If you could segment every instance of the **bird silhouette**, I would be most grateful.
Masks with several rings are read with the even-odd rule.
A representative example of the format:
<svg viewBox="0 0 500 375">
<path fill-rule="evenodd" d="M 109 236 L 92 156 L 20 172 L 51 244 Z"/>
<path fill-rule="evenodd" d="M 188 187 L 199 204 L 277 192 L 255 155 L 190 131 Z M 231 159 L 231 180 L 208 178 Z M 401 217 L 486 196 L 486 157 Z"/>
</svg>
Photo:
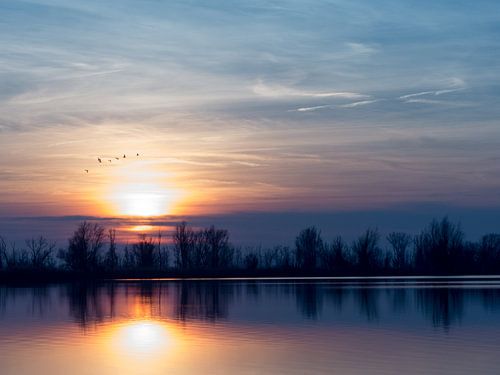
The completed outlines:
<svg viewBox="0 0 500 375">
<path fill-rule="evenodd" d="M 89 173 L 89 170 L 88 169 L 84 169 L 85 172 L 88 173 Z"/>
<path fill-rule="evenodd" d="M 107 159 L 109 160 L 107 161 L 111 163 L 113 161 L 111 159 Z"/>
<path fill-rule="evenodd" d="M 139 157 L 139 153 L 137 153 L 136 156 Z"/>
<path fill-rule="evenodd" d="M 101 163 L 102 162 L 101 158 L 97 158 L 98 162 Z"/>
<path fill-rule="evenodd" d="M 115 157 L 116 160 L 119 160 L 119 157 Z"/>
<path fill-rule="evenodd" d="M 126 158 L 126 155 L 124 153 L 123 158 Z"/>
</svg>

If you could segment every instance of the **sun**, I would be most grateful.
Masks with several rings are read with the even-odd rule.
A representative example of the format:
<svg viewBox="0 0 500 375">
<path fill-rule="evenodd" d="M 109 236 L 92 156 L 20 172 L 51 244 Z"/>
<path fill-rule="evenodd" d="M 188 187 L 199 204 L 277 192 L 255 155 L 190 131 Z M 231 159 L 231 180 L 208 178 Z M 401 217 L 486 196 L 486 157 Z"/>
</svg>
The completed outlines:
<svg viewBox="0 0 500 375">
<path fill-rule="evenodd" d="M 123 195 L 123 214 L 127 215 L 136 216 L 157 216 L 167 212 L 169 210 L 165 206 L 165 196 L 161 194 L 151 193 L 142 193 L 127 193 Z"/>
<path fill-rule="evenodd" d="M 112 198 L 115 203 L 119 215 L 147 217 L 164 215 L 172 212 L 173 206 L 178 194 L 173 190 L 151 183 L 145 184 L 129 184 L 117 187 L 118 191 L 114 193 Z"/>
</svg>

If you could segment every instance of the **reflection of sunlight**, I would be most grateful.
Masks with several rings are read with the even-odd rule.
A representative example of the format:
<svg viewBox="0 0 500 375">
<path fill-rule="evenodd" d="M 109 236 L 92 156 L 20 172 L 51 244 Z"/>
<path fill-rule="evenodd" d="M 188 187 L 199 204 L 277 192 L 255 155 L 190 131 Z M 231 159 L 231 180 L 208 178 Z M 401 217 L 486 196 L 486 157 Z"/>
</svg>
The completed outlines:
<svg viewBox="0 0 500 375">
<path fill-rule="evenodd" d="M 139 233 L 149 232 L 153 230 L 155 228 L 151 225 L 137 225 L 132 227 L 128 230 L 135 232 L 141 232 Z"/>
<path fill-rule="evenodd" d="M 161 352 L 163 353 L 172 346 L 173 340 L 166 324 L 157 321 L 149 320 L 144 320 L 142 321 L 134 321 L 119 327 L 115 336 L 117 347 L 123 351 L 122 355 L 156 355 Z"/>
</svg>

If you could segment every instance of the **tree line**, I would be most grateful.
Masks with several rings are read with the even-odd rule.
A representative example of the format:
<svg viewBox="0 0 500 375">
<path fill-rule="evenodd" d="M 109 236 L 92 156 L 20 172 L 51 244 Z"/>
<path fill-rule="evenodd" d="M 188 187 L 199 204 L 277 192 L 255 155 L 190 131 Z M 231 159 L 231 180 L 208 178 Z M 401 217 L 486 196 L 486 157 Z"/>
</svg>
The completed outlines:
<svg viewBox="0 0 500 375">
<path fill-rule="evenodd" d="M 433 219 L 417 236 L 401 232 L 388 233 L 384 246 L 378 230 L 369 228 L 350 244 L 339 235 L 330 241 L 323 238 L 320 230 L 313 226 L 304 229 L 298 233 L 293 246 L 257 247 L 243 248 L 232 245 L 227 230 L 213 227 L 200 229 L 189 226 L 186 222 L 178 223 L 169 239 L 165 240 L 161 233 L 151 236 L 143 234 L 138 236 L 137 240 L 118 251 L 115 229 L 107 229 L 97 223 L 81 222 L 68 241 L 67 247 L 56 251 L 56 245 L 42 236 L 27 240 L 22 248 L 13 243 L 9 244 L 0 236 L 0 271 L 56 271 L 89 275 L 102 274 L 118 275 L 151 274 L 166 276 L 243 275 L 249 276 L 274 275 L 327 275 L 336 276 L 359 275 L 447 275 L 470 274 L 496 274 L 500 272 L 500 234 L 492 233 L 484 235 L 477 241 L 467 241 L 460 225 L 445 217 L 440 220 Z"/>
</svg>

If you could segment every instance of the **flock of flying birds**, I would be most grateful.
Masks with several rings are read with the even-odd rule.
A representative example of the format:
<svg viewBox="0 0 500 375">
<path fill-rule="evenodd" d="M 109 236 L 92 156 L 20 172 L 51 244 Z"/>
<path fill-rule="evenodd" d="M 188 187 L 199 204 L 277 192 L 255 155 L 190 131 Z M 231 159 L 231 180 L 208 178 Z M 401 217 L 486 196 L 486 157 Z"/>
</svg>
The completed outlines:
<svg viewBox="0 0 500 375">
<path fill-rule="evenodd" d="M 97 160 L 99 164 L 102 164 L 105 159 L 101 157 L 97 157 Z M 122 159 L 126 159 L 126 154 L 122 154 L 124 155 L 120 158 L 121 157 L 114 157 L 114 159 L 118 160 Z M 113 159 L 108 159 L 106 160 L 110 163 L 112 163 Z M 89 169 L 85 169 L 83 170 L 87 173 L 89 173 Z M 136 153 L 136 157 L 138 157 L 141 155 L 138 153 Z"/>
</svg>

